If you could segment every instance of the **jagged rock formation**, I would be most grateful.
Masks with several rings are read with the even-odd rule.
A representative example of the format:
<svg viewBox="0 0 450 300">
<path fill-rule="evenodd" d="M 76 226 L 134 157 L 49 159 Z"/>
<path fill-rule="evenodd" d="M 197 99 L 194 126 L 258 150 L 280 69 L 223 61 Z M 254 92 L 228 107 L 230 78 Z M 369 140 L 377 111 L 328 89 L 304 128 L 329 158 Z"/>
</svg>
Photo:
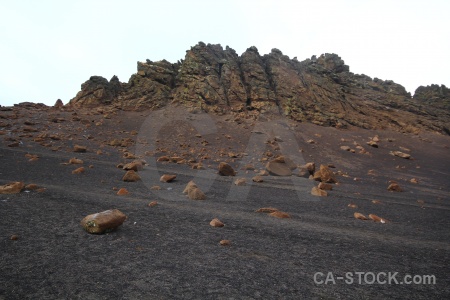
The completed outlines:
<svg viewBox="0 0 450 300">
<path fill-rule="evenodd" d="M 450 134 L 450 91 L 444 86 L 419 87 L 414 98 L 402 86 L 391 81 L 350 73 L 349 68 L 337 54 L 326 54 L 301 61 L 290 58 L 277 49 L 272 49 L 271 53 L 261 56 L 256 47 L 250 47 L 240 56 L 231 48 L 199 42 L 186 53 L 185 59 L 173 64 L 165 60 L 156 62 L 138 62 L 137 73 L 132 75 L 127 83 L 120 83 L 115 75 L 110 81 L 98 76 L 93 76 L 81 86 L 81 91 L 70 101 L 70 105 L 77 106 L 112 104 L 127 109 L 156 109 L 172 103 L 184 105 L 192 109 L 201 109 L 207 112 L 240 114 L 248 118 L 257 118 L 261 114 L 273 113 L 282 114 L 294 120 L 311 122 L 320 125 L 342 127 L 350 125 L 366 128 L 389 128 L 411 132 L 416 132 L 423 129 Z"/>
</svg>

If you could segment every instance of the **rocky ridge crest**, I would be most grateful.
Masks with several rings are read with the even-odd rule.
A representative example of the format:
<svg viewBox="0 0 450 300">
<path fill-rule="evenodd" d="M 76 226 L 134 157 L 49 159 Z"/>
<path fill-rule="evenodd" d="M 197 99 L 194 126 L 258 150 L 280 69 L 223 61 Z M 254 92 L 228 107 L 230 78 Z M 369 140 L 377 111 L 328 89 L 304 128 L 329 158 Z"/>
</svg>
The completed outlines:
<svg viewBox="0 0 450 300">
<path fill-rule="evenodd" d="M 125 109 L 139 110 L 160 108 L 170 104 L 184 105 L 190 110 L 200 110 L 220 114 L 232 113 L 241 117 L 257 119 L 263 114 L 280 114 L 297 121 L 341 128 L 352 126 L 370 129 L 391 129 L 409 132 L 429 130 L 450 135 L 450 90 L 443 85 L 420 86 L 413 97 L 400 85 L 390 80 L 383 80 L 362 74 L 354 74 L 338 55 L 328 53 L 302 61 L 290 58 L 277 49 L 272 49 L 271 53 L 261 56 L 256 47 L 250 47 L 240 56 L 232 48 L 200 42 L 185 53 L 185 59 L 173 64 L 165 60 L 155 62 L 148 60 L 137 63 L 137 73 L 133 74 L 127 83 L 121 83 L 115 75 L 110 81 L 100 76 L 93 76 L 81 86 L 81 91 L 70 101 L 69 106 L 80 107 L 106 105 L 110 104 Z"/>
</svg>

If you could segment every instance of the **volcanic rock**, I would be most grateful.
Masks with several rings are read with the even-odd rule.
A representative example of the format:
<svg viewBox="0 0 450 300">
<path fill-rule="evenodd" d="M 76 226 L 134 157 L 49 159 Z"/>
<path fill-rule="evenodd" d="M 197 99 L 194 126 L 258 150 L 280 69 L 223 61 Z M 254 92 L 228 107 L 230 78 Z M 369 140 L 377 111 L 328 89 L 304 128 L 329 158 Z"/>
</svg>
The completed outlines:
<svg viewBox="0 0 450 300">
<path fill-rule="evenodd" d="M 289 165 L 285 163 L 284 157 L 281 163 L 280 157 L 267 163 L 266 166 L 266 170 L 267 170 L 269 174 L 276 176 L 290 176 L 292 175 L 292 171 Z"/>
<path fill-rule="evenodd" d="M 288 213 L 280 211 L 276 210 L 278 211 L 276 211 L 269 213 L 270 216 L 280 218 L 291 218 L 291 217 Z"/>
<path fill-rule="evenodd" d="M 235 170 L 227 163 L 226 162 L 222 162 L 219 164 L 218 171 L 219 169 L 219 174 L 223 176 L 235 176 L 236 174 Z"/>
<path fill-rule="evenodd" d="M 234 184 L 238 186 L 242 186 L 246 185 L 246 179 L 244 178 L 239 178 L 235 180 L 234 183 Z"/>
<path fill-rule="evenodd" d="M 135 182 L 141 180 L 140 176 L 133 170 L 130 170 L 126 172 L 122 179 L 123 181 L 128 182 Z"/>
<path fill-rule="evenodd" d="M 165 174 L 161 176 L 160 181 L 163 182 L 164 182 L 168 183 L 173 181 L 177 176 L 178 175 L 172 174 Z"/>
<path fill-rule="evenodd" d="M 190 200 L 206 200 L 206 195 L 197 187 L 193 187 L 191 186 L 188 191 L 188 196 Z"/>
<path fill-rule="evenodd" d="M 25 186 L 23 182 L 14 182 L 3 185 L 0 185 L 0 194 L 14 194 L 19 193 L 23 190 Z"/>
<path fill-rule="evenodd" d="M 326 196 L 329 194 L 326 191 L 321 189 L 317 187 L 313 187 L 311 191 L 311 194 L 315 196 Z"/>
<path fill-rule="evenodd" d="M 210 225 L 213 227 L 224 227 L 224 223 L 219 220 L 220 219 L 214 218 L 215 219 L 211 220 Z"/>
<path fill-rule="evenodd" d="M 101 234 L 107 232 L 113 231 L 118 227 L 125 221 L 127 216 L 117 209 L 109 210 L 89 215 L 82 219 L 80 223 L 81 225 L 87 232 L 95 234 Z"/>
</svg>

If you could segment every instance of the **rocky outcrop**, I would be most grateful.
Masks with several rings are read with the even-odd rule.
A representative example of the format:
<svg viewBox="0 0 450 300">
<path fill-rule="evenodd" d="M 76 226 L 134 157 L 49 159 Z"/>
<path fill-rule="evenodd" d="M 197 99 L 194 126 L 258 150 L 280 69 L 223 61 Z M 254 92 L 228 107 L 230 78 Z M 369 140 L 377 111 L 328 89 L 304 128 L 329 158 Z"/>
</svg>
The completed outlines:
<svg viewBox="0 0 450 300">
<path fill-rule="evenodd" d="M 239 114 L 256 119 L 262 114 L 268 113 L 281 114 L 300 122 L 311 122 L 319 125 L 343 128 L 349 126 L 354 126 L 371 129 L 384 129 L 388 128 L 408 132 L 417 132 L 421 130 L 430 130 L 450 134 L 448 126 L 450 115 L 449 88 L 435 85 L 418 88 L 413 98 L 404 87 L 390 80 L 383 80 L 362 74 L 354 74 L 338 55 L 328 53 L 302 61 L 290 58 L 277 49 L 273 49 L 269 54 L 260 55 L 256 47 L 250 47 L 240 57 L 232 48 L 200 42 L 185 53 L 185 59 L 173 64 L 165 60 L 154 62 L 149 60 L 137 63 L 137 73 L 132 75 L 127 83 L 120 83 L 115 75 L 110 81 L 98 76 L 93 76 L 81 86 L 81 90 L 69 105 L 84 106 L 111 104 L 128 109 L 156 109 L 172 103 L 183 105 L 191 109 L 200 109 L 206 112 Z"/>
</svg>

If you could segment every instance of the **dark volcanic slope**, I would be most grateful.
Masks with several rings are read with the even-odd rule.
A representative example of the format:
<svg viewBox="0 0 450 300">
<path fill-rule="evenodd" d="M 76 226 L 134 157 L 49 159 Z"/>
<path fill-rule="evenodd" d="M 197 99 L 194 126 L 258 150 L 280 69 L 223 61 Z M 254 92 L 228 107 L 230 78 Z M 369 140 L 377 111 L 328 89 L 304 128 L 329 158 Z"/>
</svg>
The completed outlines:
<svg viewBox="0 0 450 300">
<path fill-rule="evenodd" d="M 249 47 L 240 57 L 232 48 L 200 43 L 186 51 L 185 59 L 173 64 L 165 60 L 156 62 L 149 61 L 137 63 L 137 73 L 132 75 L 127 83 L 120 83 L 116 75 L 110 80 L 97 76 L 93 76 L 81 86 L 81 91 L 70 101 L 70 105 L 81 107 L 111 104 L 127 109 L 160 108 L 172 103 L 178 103 L 193 109 L 199 109 L 220 114 L 235 114 L 244 113 L 256 118 L 262 113 L 270 112 L 283 115 L 297 121 L 308 121 L 316 124 L 341 128 L 351 125 L 369 129 L 392 129 L 407 132 L 418 132 L 422 130 L 430 130 L 450 134 L 450 90 L 444 86 L 435 85 L 424 87 L 419 87 L 413 97 L 400 85 L 392 81 L 351 73 L 350 69 L 337 54 L 326 54 L 301 61 L 290 58 L 277 49 L 273 49 L 269 54 L 261 56 L 255 47 Z"/>
<path fill-rule="evenodd" d="M 180 114 L 177 107 L 168 107 L 161 111 L 127 112 L 110 106 L 94 110 L 33 108 L 16 107 L 12 111 L 1 112 L 0 185 L 14 180 L 37 184 L 46 191 L 25 191 L 12 195 L 0 195 L 0 299 L 340 299 L 447 299 L 450 295 L 448 264 L 450 260 L 450 206 L 448 176 L 450 167 L 450 137 L 427 133 L 415 134 L 360 129 L 342 130 L 266 117 L 258 121 L 243 119 L 238 122 L 228 116 L 216 116 L 198 112 Z M 327 197 L 315 197 L 310 194 L 314 181 L 298 176 L 285 177 L 265 176 L 262 183 L 248 182 L 247 186 L 233 186 L 234 178 L 217 176 L 216 171 L 219 161 L 228 161 L 238 172 L 237 177 L 251 178 L 256 172 L 242 170 L 241 165 L 251 162 L 259 172 L 263 167 L 268 153 L 290 155 L 299 165 L 313 160 L 316 164 L 333 164 L 339 184 L 335 184 Z M 117 207 L 129 217 L 117 231 L 102 235 L 90 235 L 78 224 L 85 215 Z M 359 284 L 356 272 L 398 272 L 397 281 L 402 281 L 404 275 L 435 275 L 436 284 Z M 115 167 L 118 163 L 132 161 L 131 155 L 142 156 L 149 164 L 140 173 L 143 181 L 129 183 L 121 181 L 124 171 Z M 190 201 L 181 192 L 190 179 L 195 180 L 208 196 L 206 201 Z M 337 284 L 316 284 L 313 279 L 316 272 L 341 276 L 353 272 L 353 285 L 335 278 Z M 255 212 L 259 207 L 275 207 L 290 214 L 291 219 L 279 219 Z M 372 213 L 387 219 L 385 224 L 359 220 L 352 217 L 355 211 L 368 215 Z M 86 173 L 77 175 L 70 173 L 80 165 L 64 165 L 72 157 L 82 158 Z M 155 162 L 162 155 L 186 158 L 182 164 Z M 158 179 L 164 173 L 178 173 L 175 183 L 161 183 Z M 404 192 L 386 191 L 390 180 L 398 181 Z M 213 228 L 208 224 L 215 217 L 226 223 L 223 228 Z M 411 154 L 411 160 L 390 155 L 389 151 L 400 151 Z M 188 161 L 203 162 L 205 170 L 192 170 Z M 125 187 L 131 192 L 126 196 L 117 196 L 114 187 Z M 72 153 L 74 144 L 87 146 L 87 153 Z M 366 145 L 377 136 L 378 149 Z M 39 160 L 30 162 L 27 153 L 39 155 Z M 231 240 L 231 246 L 218 245 L 221 239 Z M 340 146 L 348 146 L 356 152 L 343 151 Z M 158 200 L 158 206 L 148 207 L 148 202 Z M 9 240 L 12 234 L 18 235 L 18 240 Z M 149 190 L 158 184 L 162 190 Z M 351 203 L 357 205 L 356 209 L 347 206 Z"/>
</svg>

